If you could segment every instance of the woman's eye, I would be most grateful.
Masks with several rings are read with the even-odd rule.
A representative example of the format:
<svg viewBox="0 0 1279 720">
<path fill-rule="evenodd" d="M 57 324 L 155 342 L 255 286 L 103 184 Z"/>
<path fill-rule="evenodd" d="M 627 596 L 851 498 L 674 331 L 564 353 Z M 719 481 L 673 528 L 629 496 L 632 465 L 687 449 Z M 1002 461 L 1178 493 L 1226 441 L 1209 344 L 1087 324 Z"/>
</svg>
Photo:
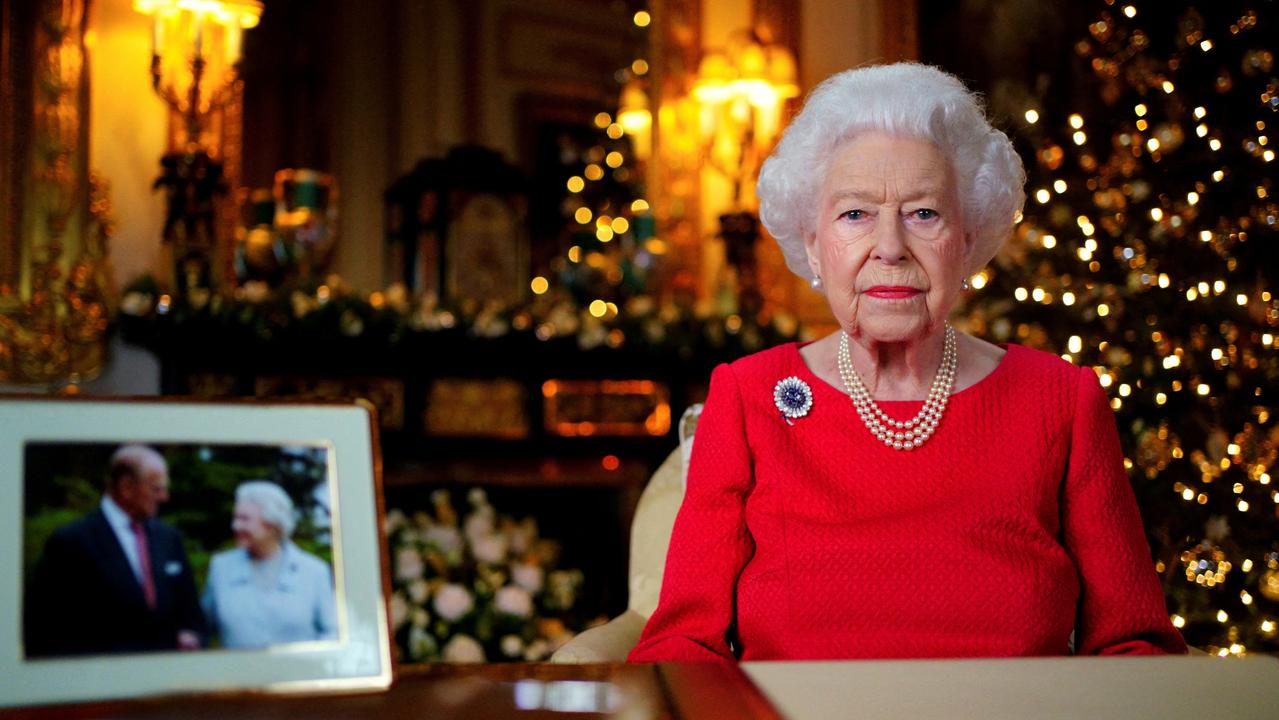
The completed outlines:
<svg viewBox="0 0 1279 720">
<path fill-rule="evenodd" d="M 912 214 L 916 219 L 923 220 L 930 220 L 938 217 L 938 213 L 934 210 L 929 208 L 922 208 L 912 212 Z"/>
<path fill-rule="evenodd" d="M 850 210 L 842 214 L 843 218 L 851 220 L 860 220 L 866 217 L 865 211 L 858 209 Z"/>
</svg>

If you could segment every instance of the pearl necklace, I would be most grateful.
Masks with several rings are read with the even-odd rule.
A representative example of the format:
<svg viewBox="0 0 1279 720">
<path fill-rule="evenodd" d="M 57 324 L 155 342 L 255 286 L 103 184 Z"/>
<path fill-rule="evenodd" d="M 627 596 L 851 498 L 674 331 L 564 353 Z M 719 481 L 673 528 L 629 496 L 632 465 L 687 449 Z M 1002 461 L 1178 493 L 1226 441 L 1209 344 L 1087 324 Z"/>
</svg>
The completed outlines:
<svg viewBox="0 0 1279 720">
<path fill-rule="evenodd" d="M 847 333 L 841 332 L 838 360 L 838 367 L 845 389 L 850 396 L 859 416 L 872 435 L 891 448 L 899 450 L 910 450 L 921 446 L 933 433 L 940 422 L 955 383 L 957 367 L 956 331 L 947 323 L 945 330 L 943 357 L 925 403 L 918 414 L 910 420 L 898 421 L 887 415 L 876 403 L 852 365 Z"/>
</svg>

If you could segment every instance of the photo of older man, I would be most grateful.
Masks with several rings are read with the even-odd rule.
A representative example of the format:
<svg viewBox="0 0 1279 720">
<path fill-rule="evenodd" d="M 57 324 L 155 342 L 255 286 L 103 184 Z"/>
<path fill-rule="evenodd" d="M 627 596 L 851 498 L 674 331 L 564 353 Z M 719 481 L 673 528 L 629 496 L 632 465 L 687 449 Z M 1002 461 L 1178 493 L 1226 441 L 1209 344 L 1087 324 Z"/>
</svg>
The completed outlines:
<svg viewBox="0 0 1279 720">
<path fill-rule="evenodd" d="M 32 574 L 24 606 L 24 644 L 26 658 L 201 649 L 205 627 L 191 567 L 179 531 L 155 517 L 169 496 L 168 466 L 161 453 L 138 443 L 119 447 L 110 457 L 104 492 L 97 508 L 79 519 L 54 531 L 44 546 Z"/>
</svg>

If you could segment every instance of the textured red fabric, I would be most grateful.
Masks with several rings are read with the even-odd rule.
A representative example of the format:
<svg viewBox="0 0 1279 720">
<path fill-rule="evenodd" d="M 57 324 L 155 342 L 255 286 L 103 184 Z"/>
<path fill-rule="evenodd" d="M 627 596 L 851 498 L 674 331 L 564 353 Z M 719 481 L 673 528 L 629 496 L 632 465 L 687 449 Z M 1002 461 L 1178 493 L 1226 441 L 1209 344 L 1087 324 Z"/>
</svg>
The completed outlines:
<svg viewBox="0 0 1279 720">
<path fill-rule="evenodd" d="M 813 375 L 792 342 L 715 368 L 690 461 L 686 495 L 675 523 L 658 607 L 629 658 L 633 662 L 671 661 L 1032 656 L 1069 654 L 1073 628 L 1076 654 L 1185 653 L 1186 644 L 1170 622 L 1123 462 L 1115 421 L 1095 373 L 1046 353 L 1011 345 L 991 375 L 952 396 L 939 428 L 923 447 L 908 452 L 889 449 L 869 434 L 846 395 Z M 810 414 L 788 426 L 772 402 L 775 384 L 795 374 L 813 389 Z M 898 420 L 914 416 L 922 401 L 881 402 L 880 406 Z"/>
</svg>

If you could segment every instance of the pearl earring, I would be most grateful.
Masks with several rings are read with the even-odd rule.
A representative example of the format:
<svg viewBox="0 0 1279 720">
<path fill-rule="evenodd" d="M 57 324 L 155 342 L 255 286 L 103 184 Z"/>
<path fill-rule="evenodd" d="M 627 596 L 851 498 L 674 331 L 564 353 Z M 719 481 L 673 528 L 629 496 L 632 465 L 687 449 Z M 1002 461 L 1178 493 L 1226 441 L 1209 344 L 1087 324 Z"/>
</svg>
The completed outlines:
<svg viewBox="0 0 1279 720">
<path fill-rule="evenodd" d="M 967 278 L 964 278 L 961 283 L 961 290 L 966 292 L 970 290 L 971 288 L 970 284 Z"/>
<path fill-rule="evenodd" d="M 822 286 L 822 282 L 819 276 L 814 276 L 810 281 L 810 287 L 814 290 L 819 290 Z"/>
</svg>

